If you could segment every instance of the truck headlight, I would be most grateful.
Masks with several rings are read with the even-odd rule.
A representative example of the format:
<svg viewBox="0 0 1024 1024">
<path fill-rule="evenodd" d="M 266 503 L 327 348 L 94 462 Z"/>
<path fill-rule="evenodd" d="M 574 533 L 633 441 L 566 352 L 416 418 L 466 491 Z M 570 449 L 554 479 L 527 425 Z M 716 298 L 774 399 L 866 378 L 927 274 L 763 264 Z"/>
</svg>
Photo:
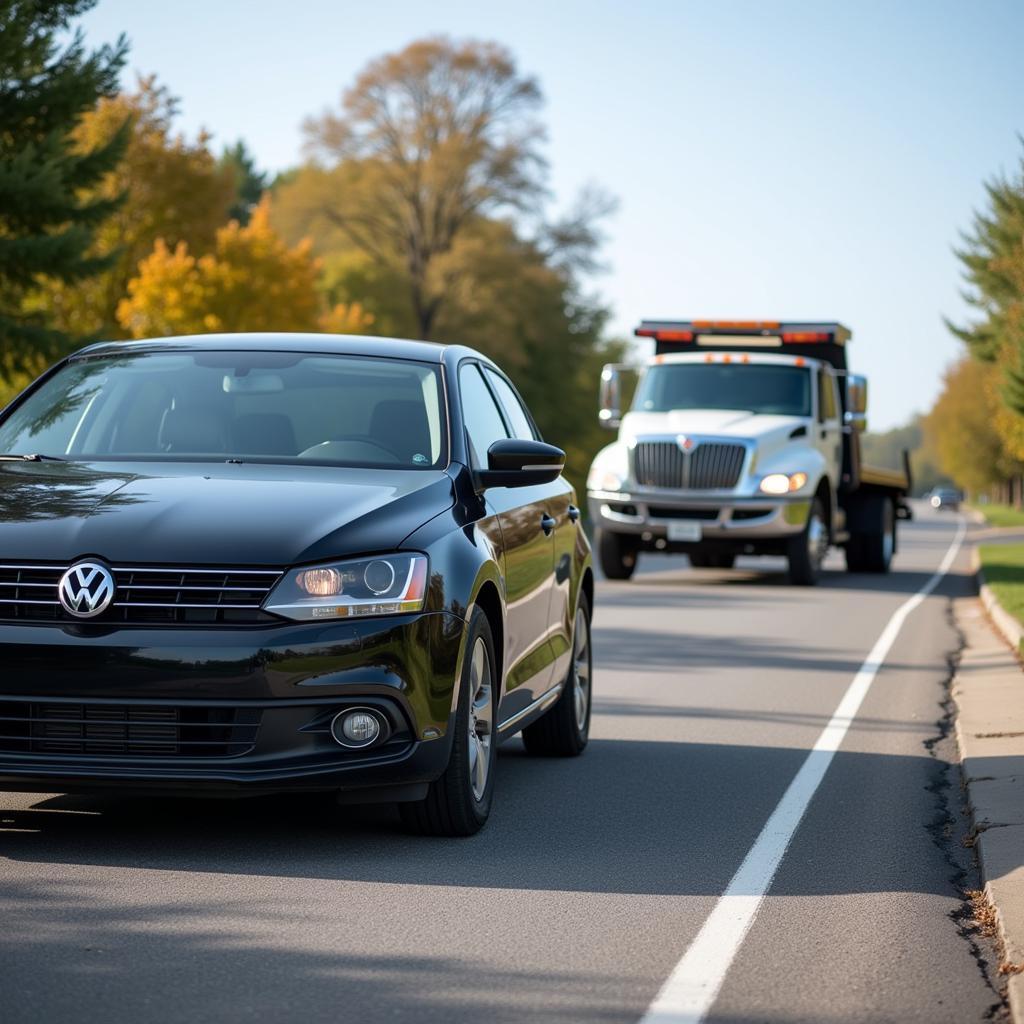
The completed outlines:
<svg viewBox="0 0 1024 1024">
<path fill-rule="evenodd" d="M 761 481 L 759 487 L 761 492 L 772 495 L 784 495 L 801 489 L 807 482 L 807 474 L 800 472 L 791 474 L 775 473 L 765 476 Z"/>
<path fill-rule="evenodd" d="M 589 490 L 616 492 L 622 490 L 624 481 L 622 477 L 615 473 L 610 471 L 603 472 L 592 472 L 588 478 L 587 485 Z"/>
<path fill-rule="evenodd" d="M 421 611 L 425 605 L 428 559 L 421 554 L 394 554 L 294 569 L 285 574 L 268 596 L 263 606 L 265 611 L 290 619 L 301 621 L 390 615 Z"/>
</svg>

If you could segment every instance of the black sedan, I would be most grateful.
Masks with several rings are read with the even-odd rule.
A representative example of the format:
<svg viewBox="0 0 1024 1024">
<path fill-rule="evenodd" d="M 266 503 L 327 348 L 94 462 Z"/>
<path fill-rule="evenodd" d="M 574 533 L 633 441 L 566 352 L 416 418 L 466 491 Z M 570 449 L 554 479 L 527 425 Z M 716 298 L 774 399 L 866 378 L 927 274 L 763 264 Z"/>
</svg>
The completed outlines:
<svg viewBox="0 0 1024 1024">
<path fill-rule="evenodd" d="M 407 341 L 286 334 L 205 336 L 90 346 L 56 365 L 0 414 L 0 789 L 63 791 L 119 786 L 165 792 L 258 793 L 298 789 L 336 792 L 343 802 L 394 801 L 411 829 L 430 834 L 467 835 L 481 828 L 491 810 L 497 744 L 520 731 L 529 752 L 576 756 L 586 747 L 590 719 L 592 568 L 573 490 L 561 475 L 564 453 L 545 443 L 511 382 L 490 360 L 468 348 Z"/>
</svg>

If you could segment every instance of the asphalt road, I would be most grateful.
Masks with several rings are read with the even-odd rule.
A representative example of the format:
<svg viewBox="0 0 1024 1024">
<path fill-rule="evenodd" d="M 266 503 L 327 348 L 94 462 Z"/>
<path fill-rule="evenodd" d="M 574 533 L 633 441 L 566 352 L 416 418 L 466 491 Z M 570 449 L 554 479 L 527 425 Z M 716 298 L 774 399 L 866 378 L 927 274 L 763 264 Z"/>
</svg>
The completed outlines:
<svg viewBox="0 0 1024 1024">
<path fill-rule="evenodd" d="M 689 570 L 684 559 L 649 559 L 632 583 L 599 583 L 595 624 L 596 708 L 590 747 L 578 761 L 527 758 L 518 739 L 501 750 L 495 812 L 483 834 L 460 842 L 405 837 L 391 809 L 333 808 L 316 799 L 198 803 L 0 793 L 0 1021 L 225 1021 L 637 1021 L 642 1017 L 726 888 L 893 613 L 933 573 L 954 537 L 956 518 L 924 511 L 904 530 L 894 573 L 887 577 L 845 575 L 839 554 L 819 589 L 787 587 L 777 562 L 747 562 L 735 572 Z M 965 550 L 938 588 L 906 621 L 819 787 L 707 1019 L 719 1022 L 923 1021 L 962 1024 L 1001 1015 L 990 951 L 967 927 L 959 890 L 975 887 L 944 703 L 949 659 L 960 642 L 948 619 L 948 597 L 969 588 Z"/>
</svg>

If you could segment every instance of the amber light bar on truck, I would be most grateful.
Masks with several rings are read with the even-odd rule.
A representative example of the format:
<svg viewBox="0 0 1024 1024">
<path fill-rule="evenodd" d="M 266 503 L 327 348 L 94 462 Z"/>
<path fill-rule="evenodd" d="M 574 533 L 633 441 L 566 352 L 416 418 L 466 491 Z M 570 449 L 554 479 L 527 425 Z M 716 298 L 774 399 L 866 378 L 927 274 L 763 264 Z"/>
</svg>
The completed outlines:
<svg viewBox="0 0 1024 1024">
<path fill-rule="evenodd" d="M 692 321 L 643 321 L 635 331 L 636 336 L 653 338 L 657 343 L 695 343 L 699 346 L 776 347 L 792 344 L 815 344 L 828 343 L 844 345 L 852 333 L 840 323 L 790 322 L 759 320 L 746 321 L 730 320 L 696 320 Z"/>
</svg>

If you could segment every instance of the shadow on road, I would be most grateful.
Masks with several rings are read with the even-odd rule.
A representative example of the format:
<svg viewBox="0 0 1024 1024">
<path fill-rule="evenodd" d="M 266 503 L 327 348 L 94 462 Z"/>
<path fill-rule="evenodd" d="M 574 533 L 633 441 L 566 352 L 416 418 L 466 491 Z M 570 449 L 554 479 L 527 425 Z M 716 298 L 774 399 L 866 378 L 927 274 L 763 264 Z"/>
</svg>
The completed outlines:
<svg viewBox="0 0 1024 1024">
<path fill-rule="evenodd" d="M 0 812 L 0 856 L 49 864 L 91 864 L 165 870 L 426 885 L 679 895 L 720 894 L 807 753 L 801 749 L 692 743 L 594 740 L 581 761 L 534 759 L 515 741 L 501 751 L 497 812 L 486 831 L 467 841 L 427 840 L 403 835 L 393 808 L 337 808 L 325 798 L 264 798 L 223 802 L 121 797 L 67 796 L 43 799 L 28 809 Z M 829 823 L 824 837 L 843 844 L 825 855 L 835 870 L 792 881 L 789 892 L 946 891 L 942 880 L 920 875 L 920 858 L 904 861 L 856 855 L 858 845 L 909 832 L 901 802 L 913 807 L 908 795 L 934 783 L 937 762 L 931 758 L 838 753 L 827 785 L 859 799 Z M 855 824 L 868 807 L 879 827 L 844 834 L 844 822 Z"/>
</svg>

